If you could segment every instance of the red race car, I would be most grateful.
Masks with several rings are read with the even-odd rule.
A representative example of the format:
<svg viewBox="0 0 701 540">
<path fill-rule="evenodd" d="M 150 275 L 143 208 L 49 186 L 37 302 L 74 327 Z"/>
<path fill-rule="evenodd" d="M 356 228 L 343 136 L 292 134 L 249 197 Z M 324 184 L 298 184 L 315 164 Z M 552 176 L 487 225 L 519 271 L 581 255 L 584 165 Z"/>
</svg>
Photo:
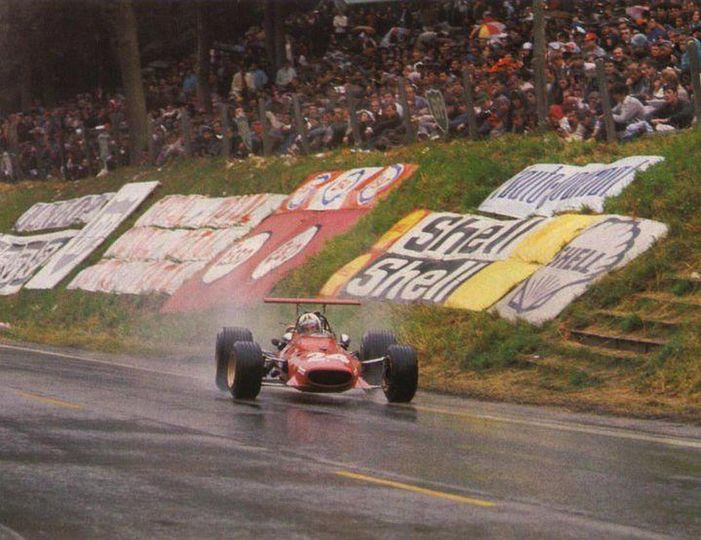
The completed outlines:
<svg viewBox="0 0 701 540">
<path fill-rule="evenodd" d="M 226 327 L 217 335 L 215 352 L 216 366 L 216 385 L 222 390 L 229 391 L 235 399 L 255 399 L 264 383 L 287 386 L 304 392 L 335 393 L 356 389 L 368 390 L 382 388 L 389 402 L 410 402 L 416 392 L 418 380 L 418 365 L 416 352 L 412 347 L 398 344 L 393 334 L 386 331 L 371 331 L 364 334 L 359 352 L 349 352 L 350 338 L 342 333 L 337 339 L 325 315 L 326 305 L 358 306 L 360 302 L 353 300 L 265 298 L 265 303 L 297 304 L 297 315 L 295 324 L 288 327 L 281 339 L 272 339 L 276 352 L 263 351 L 254 340 L 250 330 L 238 327 Z M 322 305 L 322 311 L 300 311 L 300 305 Z M 379 384 L 370 384 L 374 375 Z"/>
</svg>

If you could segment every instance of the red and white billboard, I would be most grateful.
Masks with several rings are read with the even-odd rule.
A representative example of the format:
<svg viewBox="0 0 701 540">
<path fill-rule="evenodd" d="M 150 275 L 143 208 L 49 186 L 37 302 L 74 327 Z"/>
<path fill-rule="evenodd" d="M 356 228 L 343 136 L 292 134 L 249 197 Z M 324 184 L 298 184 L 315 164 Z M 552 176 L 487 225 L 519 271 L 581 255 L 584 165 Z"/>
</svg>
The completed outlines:
<svg viewBox="0 0 701 540">
<path fill-rule="evenodd" d="M 415 172 L 418 166 L 410 164 L 396 164 L 388 167 L 359 168 L 344 172 L 333 171 L 312 175 L 281 204 L 276 214 L 270 216 L 244 238 L 236 242 L 184 284 L 164 305 L 163 311 L 170 312 L 201 310 L 216 306 L 237 305 L 249 305 L 262 300 L 282 278 L 321 250 L 326 241 L 351 229 L 378 201 Z"/>
<path fill-rule="evenodd" d="M 329 212 L 307 211 L 288 212 L 271 216 L 244 238 L 235 243 L 210 264 L 182 286 L 164 305 L 163 312 L 184 312 L 231 304 L 248 305 L 261 300 L 277 283 L 293 269 L 302 265 L 306 259 L 319 252 L 326 241 L 351 229 L 367 211 L 359 209 L 352 209 Z"/>
</svg>

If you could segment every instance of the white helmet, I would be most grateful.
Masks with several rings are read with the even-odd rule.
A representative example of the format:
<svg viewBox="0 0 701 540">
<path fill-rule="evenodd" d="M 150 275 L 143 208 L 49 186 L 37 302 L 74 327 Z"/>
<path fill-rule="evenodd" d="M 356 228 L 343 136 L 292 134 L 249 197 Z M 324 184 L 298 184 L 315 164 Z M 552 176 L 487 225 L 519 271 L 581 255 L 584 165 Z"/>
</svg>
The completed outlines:
<svg viewBox="0 0 701 540">
<path fill-rule="evenodd" d="M 321 332 L 322 327 L 320 318 L 316 314 L 312 313 L 305 313 L 298 318 L 297 328 L 300 333 L 307 334 L 317 333 Z"/>
</svg>

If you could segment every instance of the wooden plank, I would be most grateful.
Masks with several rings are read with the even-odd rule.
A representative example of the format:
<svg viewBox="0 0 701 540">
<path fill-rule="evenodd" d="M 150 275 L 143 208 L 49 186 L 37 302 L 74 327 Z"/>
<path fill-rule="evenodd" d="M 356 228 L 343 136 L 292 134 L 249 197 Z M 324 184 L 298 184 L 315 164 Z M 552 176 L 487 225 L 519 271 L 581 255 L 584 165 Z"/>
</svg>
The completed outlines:
<svg viewBox="0 0 701 540">
<path fill-rule="evenodd" d="M 604 62 L 601 58 L 596 60 L 596 72 L 598 85 L 602 103 L 605 128 L 606 132 L 607 142 L 611 143 L 616 142 L 617 138 L 613 116 L 609 89 L 604 70 Z"/>
<path fill-rule="evenodd" d="M 687 42 L 687 50 L 689 54 L 691 79 L 693 87 L 693 100 L 696 122 L 696 127 L 701 130 L 701 96 L 700 61 L 698 55 L 698 51 L 695 40 L 692 39 Z"/>
<path fill-rule="evenodd" d="M 463 73 L 463 90 L 466 106 L 466 110 L 468 122 L 468 135 L 470 139 L 475 140 L 477 137 L 477 122 L 475 112 L 473 85 L 472 77 L 469 71 L 465 70 Z"/>
<path fill-rule="evenodd" d="M 650 352 L 659 347 L 666 345 L 666 341 L 630 337 L 612 334 L 608 334 L 584 330 L 570 330 L 569 332 L 571 337 L 580 342 L 586 344 L 630 351 L 646 353 Z"/>
<path fill-rule="evenodd" d="M 302 155 L 307 155 L 310 151 L 306 128 L 306 126 L 302 116 L 300 103 L 298 94 L 293 94 L 293 106 L 296 129 L 301 141 L 301 151 Z"/>
<path fill-rule="evenodd" d="M 406 133 L 406 143 L 410 144 L 415 143 L 416 137 L 411 120 L 411 110 L 408 101 L 406 91 L 406 81 L 404 78 L 400 78 L 398 82 L 399 88 L 400 103 L 403 109 L 403 121 Z"/>
</svg>

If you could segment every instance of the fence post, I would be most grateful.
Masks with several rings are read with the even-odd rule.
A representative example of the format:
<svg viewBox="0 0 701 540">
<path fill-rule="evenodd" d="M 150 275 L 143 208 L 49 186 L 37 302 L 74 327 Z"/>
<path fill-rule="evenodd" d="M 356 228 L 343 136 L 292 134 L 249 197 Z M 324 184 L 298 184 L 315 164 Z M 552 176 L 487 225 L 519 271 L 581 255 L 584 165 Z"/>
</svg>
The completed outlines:
<svg viewBox="0 0 701 540">
<path fill-rule="evenodd" d="M 266 114 L 265 107 L 264 99 L 260 98 L 258 102 L 259 104 L 259 120 L 260 120 L 263 133 L 263 155 L 267 157 L 272 153 L 271 144 L 269 132 L 269 127 Z"/>
<path fill-rule="evenodd" d="M 361 138 L 360 127 L 358 123 L 356 105 L 356 101 L 355 97 L 351 94 L 347 92 L 346 94 L 348 98 L 348 106 L 349 120 L 354 141 L 354 146 L 358 148 L 361 146 L 362 142 Z"/>
<path fill-rule="evenodd" d="M 300 103 L 298 94 L 294 93 L 292 97 L 293 101 L 293 109 L 295 120 L 296 130 L 301 140 L 302 155 L 308 155 L 310 150 L 305 123 L 302 116 Z"/>
<path fill-rule="evenodd" d="M 84 123 L 82 129 L 83 140 L 85 148 L 85 156 L 87 163 L 90 176 L 97 173 L 93 173 L 93 168 L 94 170 L 93 163 L 92 154 L 89 141 L 88 135 L 88 131 Z M 131 161 L 131 154 L 130 159 Z"/>
<path fill-rule="evenodd" d="M 534 27 L 534 54 L 533 61 L 536 99 L 538 122 L 538 127 L 544 130 L 547 126 L 547 98 L 546 71 L 545 67 L 546 63 L 546 44 L 545 25 L 544 0 L 533 0 Z"/>
<path fill-rule="evenodd" d="M 403 109 L 403 120 L 406 133 L 406 140 L 407 144 L 411 144 L 415 142 L 415 135 L 411 119 L 411 110 L 408 101 L 405 87 L 406 83 L 405 79 L 402 77 L 398 80 L 399 88 L 400 103 Z"/>
<path fill-rule="evenodd" d="M 701 130 L 701 92 L 700 61 L 696 44 L 696 40 L 692 39 L 687 42 L 687 51 L 689 55 L 690 65 L 690 72 L 693 89 L 693 99 L 696 122 L 697 129 Z"/>
<path fill-rule="evenodd" d="M 67 179 L 67 172 L 65 150 L 65 141 L 64 139 L 63 124 L 60 120 L 58 130 L 58 139 L 59 147 L 60 171 L 61 175 L 64 180 Z"/>
<path fill-rule="evenodd" d="M 192 142 L 191 123 L 190 119 L 189 114 L 186 108 L 181 108 L 181 127 L 183 135 L 183 143 L 185 154 L 185 156 L 189 158 L 192 157 Z"/>
<path fill-rule="evenodd" d="M 147 128 L 148 146 L 148 150 L 149 164 L 153 165 L 156 161 L 155 149 L 154 132 L 154 120 L 149 116 L 147 120 Z"/>
<path fill-rule="evenodd" d="M 473 87 L 473 83 L 471 75 L 467 69 L 463 73 L 463 92 L 466 105 L 468 132 L 469 138 L 473 140 L 477 138 L 477 124 L 475 110 Z"/>
<path fill-rule="evenodd" d="M 225 160 L 229 160 L 231 156 L 231 127 L 228 114 L 228 108 L 226 103 L 220 103 L 219 108 L 220 120 L 222 128 L 222 156 Z"/>
<path fill-rule="evenodd" d="M 596 60 L 596 73 L 599 90 L 601 96 L 604 120 L 607 142 L 611 143 L 616 141 L 617 139 L 610 98 L 609 88 L 606 79 L 604 68 L 604 62 L 601 58 Z"/>
</svg>

